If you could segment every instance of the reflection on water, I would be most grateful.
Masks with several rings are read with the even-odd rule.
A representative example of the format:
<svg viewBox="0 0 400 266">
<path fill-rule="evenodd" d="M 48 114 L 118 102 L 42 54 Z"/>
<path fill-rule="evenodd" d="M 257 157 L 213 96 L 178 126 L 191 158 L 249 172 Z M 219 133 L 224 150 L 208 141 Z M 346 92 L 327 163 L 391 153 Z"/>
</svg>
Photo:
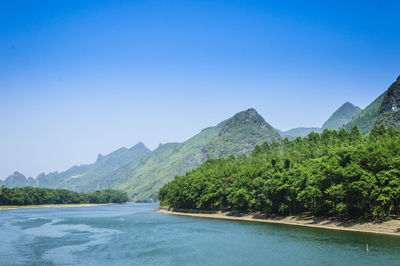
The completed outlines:
<svg viewBox="0 0 400 266">
<path fill-rule="evenodd" d="M 26 209 L 0 211 L 0 265 L 156 265 L 280 265 L 400 265 L 400 238 L 396 237 L 318 229 L 272 224 L 205 219 L 167 215 L 154 212 L 155 204 L 126 204 L 116 205 L 70 208 Z M 369 246 L 368 252 L 365 245 Z"/>
</svg>

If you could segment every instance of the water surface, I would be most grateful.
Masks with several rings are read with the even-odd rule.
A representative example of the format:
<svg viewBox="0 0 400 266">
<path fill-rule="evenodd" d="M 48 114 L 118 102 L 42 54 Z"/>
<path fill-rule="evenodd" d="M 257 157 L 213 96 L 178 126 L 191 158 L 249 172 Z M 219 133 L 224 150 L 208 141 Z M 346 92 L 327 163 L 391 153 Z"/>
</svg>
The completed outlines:
<svg viewBox="0 0 400 266">
<path fill-rule="evenodd" d="M 126 204 L 89 207 L 28 209 L 6 210 L 0 211 L 0 265 L 233 265 L 400 265 L 400 238 L 362 233 L 336 231 L 283 225 L 196 218 L 168 215 L 155 212 L 156 204 Z M 365 245 L 369 246 L 368 252 Z"/>
</svg>

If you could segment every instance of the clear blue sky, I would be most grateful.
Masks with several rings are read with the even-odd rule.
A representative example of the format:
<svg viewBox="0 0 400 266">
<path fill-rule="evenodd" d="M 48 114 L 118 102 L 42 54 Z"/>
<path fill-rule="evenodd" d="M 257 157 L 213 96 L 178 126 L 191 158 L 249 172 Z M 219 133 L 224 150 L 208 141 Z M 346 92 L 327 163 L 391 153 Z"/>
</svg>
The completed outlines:
<svg viewBox="0 0 400 266">
<path fill-rule="evenodd" d="M 17 170 L 34 178 L 39 172 L 62 171 L 73 165 L 94 162 L 98 153 L 106 154 L 122 146 L 130 147 L 140 141 L 153 149 L 160 143 L 183 141 L 206 127 L 216 124 L 242 110 L 253 107 L 273 126 L 285 130 L 300 126 L 319 126 L 344 102 L 349 101 L 363 108 L 387 88 L 400 73 L 400 1 L 141 1 L 39 1 L 0 0 L 0 179 Z"/>
</svg>

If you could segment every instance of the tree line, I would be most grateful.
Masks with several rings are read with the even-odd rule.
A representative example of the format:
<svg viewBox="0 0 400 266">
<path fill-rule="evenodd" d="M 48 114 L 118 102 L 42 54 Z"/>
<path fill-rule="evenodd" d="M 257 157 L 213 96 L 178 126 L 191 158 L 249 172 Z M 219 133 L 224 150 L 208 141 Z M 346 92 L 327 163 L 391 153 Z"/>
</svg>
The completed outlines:
<svg viewBox="0 0 400 266">
<path fill-rule="evenodd" d="M 400 214 L 400 130 L 380 126 L 374 128 L 367 136 L 363 136 L 356 126 L 349 133 L 345 128 L 338 131 L 325 129 L 321 134 L 313 132 L 303 139 L 299 137 L 291 142 L 286 138 L 283 142 L 265 143 L 261 146 L 256 146 L 250 156 L 243 155 L 208 160 L 198 168 L 189 172 L 184 176 L 178 176 L 159 190 L 160 205 L 176 208 L 218 210 L 237 210 L 243 212 L 261 212 L 267 214 L 291 215 L 307 212 L 320 216 L 331 216 L 339 218 L 371 218 L 376 219 Z"/>
<path fill-rule="evenodd" d="M 73 204 L 96 203 L 121 203 L 129 201 L 129 198 L 126 192 L 112 189 L 101 190 L 88 193 L 71 191 L 64 189 L 51 189 L 30 187 L 16 188 L 10 188 L 3 186 L 0 189 L 0 205 L 31 205 L 54 204 Z"/>
</svg>

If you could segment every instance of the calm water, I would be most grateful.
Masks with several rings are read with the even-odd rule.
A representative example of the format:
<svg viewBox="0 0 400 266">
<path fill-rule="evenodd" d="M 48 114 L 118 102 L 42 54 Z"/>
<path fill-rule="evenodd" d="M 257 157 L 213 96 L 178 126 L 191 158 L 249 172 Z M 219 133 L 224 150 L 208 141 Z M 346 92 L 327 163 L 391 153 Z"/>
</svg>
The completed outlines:
<svg viewBox="0 0 400 266">
<path fill-rule="evenodd" d="M 148 204 L 129 204 L 125 205 L 71 208 L 25 209 L 0 211 L 0 265 L 187 265 L 359 265 L 400 265 L 400 238 L 368 234 L 344 232 L 288 226 L 184 217 L 162 214 L 154 212 L 156 205 Z M 366 242 L 370 250 L 366 252 Z"/>
</svg>

